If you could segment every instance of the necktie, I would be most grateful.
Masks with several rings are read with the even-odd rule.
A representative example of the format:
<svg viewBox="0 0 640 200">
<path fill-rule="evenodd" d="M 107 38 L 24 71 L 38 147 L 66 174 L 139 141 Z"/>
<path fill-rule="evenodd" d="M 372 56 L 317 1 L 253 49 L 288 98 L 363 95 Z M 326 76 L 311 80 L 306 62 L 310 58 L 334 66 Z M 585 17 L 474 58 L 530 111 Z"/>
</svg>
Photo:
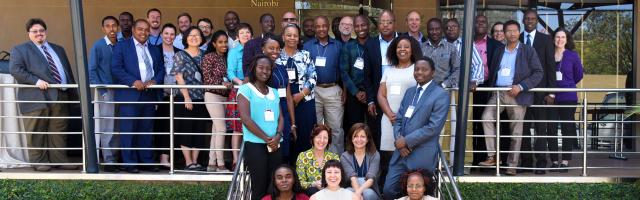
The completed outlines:
<svg viewBox="0 0 640 200">
<path fill-rule="evenodd" d="M 48 51 L 46 46 L 44 45 L 41 46 L 45 54 L 49 67 L 51 73 L 55 81 L 54 85 L 55 84 L 57 84 L 61 83 L 61 77 L 60 73 L 59 73 L 54 61 L 52 58 L 52 57 Z"/>
<path fill-rule="evenodd" d="M 526 45 L 531 46 L 532 46 L 531 41 L 531 35 L 529 34 L 527 34 Z"/>
<path fill-rule="evenodd" d="M 153 76 L 153 67 L 149 58 L 145 50 L 146 45 L 142 44 L 139 46 L 141 47 L 143 60 L 146 66 L 146 74 L 145 81 L 151 80 Z"/>
<path fill-rule="evenodd" d="M 423 88 L 419 86 L 418 86 L 412 102 L 412 105 L 415 105 L 418 101 L 420 97 L 420 93 Z"/>
</svg>

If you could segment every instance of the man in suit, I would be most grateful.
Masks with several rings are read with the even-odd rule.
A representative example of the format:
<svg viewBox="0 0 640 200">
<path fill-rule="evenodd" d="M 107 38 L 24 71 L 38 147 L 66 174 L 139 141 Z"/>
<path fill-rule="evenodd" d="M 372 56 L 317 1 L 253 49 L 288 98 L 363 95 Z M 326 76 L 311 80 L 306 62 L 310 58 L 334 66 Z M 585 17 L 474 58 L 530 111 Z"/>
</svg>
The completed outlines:
<svg viewBox="0 0 640 200">
<path fill-rule="evenodd" d="M 489 66 L 492 66 L 491 59 L 495 50 L 504 47 L 501 42 L 488 37 L 488 21 L 486 16 L 482 15 L 477 15 L 475 18 L 474 28 L 475 32 L 474 39 L 474 46 L 481 58 L 482 62 L 484 80 L 476 86 L 483 87 L 487 87 L 490 76 L 494 74 L 490 71 Z M 473 100 L 473 105 L 485 105 L 490 97 L 492 92 L 483 92 L 475 91 L 475 85 L 473 85 L 471 89 L 474 95 Z M 484 138 L 478 137 L 473 137 L 473 149 L 476 151 L 482 151 L 486 150 Z M 484 135 L 481 122 L 473 122 L 473 133 L 476 135 Z M 473 119 L 477 120 L 481 119 L 484 107 L 473 107 Z M 474 153 L 473 158 L 473 164 L 476 164 L 486 159 L 486 153 Z M 505 128 L 500 130 L 506 130 Z"/>
<path fill-rule="evenodd" d="M 541 88 L 556 88 L 555 74 L 556 68 L 554 55 L 555 49 L 552 37 L 536 30 L 538 23 L 538 15 L 536 11 L 531 9 L 525 11 L 523 20 L 524 30 L 520 36 L 520 42 L 535 48 L 537 54 L 543 69 L 543 77 L 536 87 Z M 550 112 L 548 108 L 536 107 L 532 107 L 525 117 L 526 120 L 553 120 L 557 112 Z M 529 136 L 533 135 L 530 131 L 530 127 L 535 127 L 535 136 L 551 136 L 552 131 L 547 129 L 547 127 L 552 128 L 545 123 L 525 123 L 524 129 L 525 129 L 524 135 Z M 547 92 L 535 92 L 533 105 L 553 104 L 555 97 L 553 93 Z M 547 162 L 546 153 L 536 153 L 536 168 L 546 168 Z M 535 139 L 535 151 L 547 151 L 547 138 Z M 532 154 L 528 153 L 522 155 L 522 167 L 533 167 L 533 161 Z M 531 138 L 525 137 L 522 142 L 522 151 L 531 151 Z M 535 170 L 535 174 L 545 174 L 544 170 Z"/>
<path fill-rule="evenodd" d="M 382 112 L 377 104 L 377 95 L 380 81 L 384 72 L 387 68 L 391 67 L 386 57 L 387 50 L 390 44 L 398 35 L 394 28 L 395 16 L 390 10 L 385 10 L 379 14 L 378 26 L 379 36 L 369 38 L 365 44 L 364 62 L 364 66 L 363 70 L 365 75 L 364 82 L 364 86 L 366 89 L 366 93 L 369 117 L 368 124 L 372 131 L 374 140 L 376 147 L 380 148 L 380 121 L 382 116 Z M 384 156 L 381 157 L 382 161 L 384 162 Z"/>
<path fill-rule="evenodd" d="M 111 62 L 113 49 L 117 41 L 116 34 L 119 25 L 117 19 L 112 16 L 107 16 L 102 19 L 101 29 L 105 36 L 97 40 L 93 45 L 90 51 L 88 69 L 89 67 L 89 80 L 91 84 L 113 84 L 113 80 L 111 72 Z M 101 133 L 96 138 L 96 145 L 105 148 L 112 148 L 117 147 L 117 139 L 114 139 L 114 119 L 109 119 L 108 117 L 114 117 L 115 109 L 115 105 L 108 103 L 95 103 L 94 108 L 96 117 L 106 117 L 102 119 L 96 119 L 96 132 Z M 114 91 L 111 89 L 99 89 L 95 95 L 97 101 L 113 101 Z M 108 163 L 116 163 L 116 159 L 115 150 L 107 149 L 102 149 L 103 162 Z M 118 172 L 117 167 L 112 165 L 105 165 L 104 170 L 108 172 Z"/>
<path fill-rule="evenodd" d="M 17 45 L 12 49 L 9 63 L 11 75 L 15 78 L 18 84 L 35 85 L 39 88 L 20 88 L 17 95 L 18 101 L 67 101 L 74 100 L 76 95 L 74 89 L 66 88 L 49 89 L 49 84 L 75 84 L 74 77 L 65 51 L 62 47 L 47 41 L 47 27 L 44 21 L 38 18 L 28 19 L 26 26 L 27 35 L 30 41 Z M 20 112 L 23 116 L 36 117 L 69 117 L 68 104 L 60 103 L 19 103 Z M 27 132 L 67 132 L 68 119 L 23 118 L 23 123 Z M 67 135 L 61 134 L 27 134 L 27 146 L 33 148 L 66 148 L 66 141 Z M 29 163 L 69 163 L 65 150 L 53 150 L 29 149 Z M 35 171 L 48 171 L 53 168 L 44 164 L 33 165 Z M 63 165 L 58 167 L 62 169 L 77 169 L 77 166 Z"/>
<path fill-rule="evenodd" d="M 496 49 L 493 55 L 490 68 L 493 73 L 487 84 L 490 87 L 499 87 L 510 88 L 510 90 L 505 92 L 500 92 L 499 95 L 492 94 L 488 102 L 489 105 L 494 105 L 498 100 L 504 105 L 510 105 L 498 109 L 495 107 L 486 107 L 481 118 L 488 121 L 483 123 L 483 127 L 485 136 L 485 144 L 488 152 L 488 159 L 478 164 L 484 166 L 496 166 L 495 145 L 496 125 L 492 120 L 496 120 L 496 113 L 500 113 L 506 109 L 509 114 L 509 120 L 523 120 L 526 112 L 526 106 L 533 104 L 533 94 L 527 90 L 535 87 L 541 81 L 543 74 L 541 64 L 534 49 L 519 42 L 520 25 L 515 20 L 510 20 L 505 23 L 506 37 L 508 42 L 505 48 Z M 511 132 L 513 136 L 522 136 L 523 127 L 523 122 L 510 122 Z M 507 161 L 509 167 L 517 167 L 519 159 L 519 152 L 509 153 Z M 511 138 L 510 151 L 520 151 L 521 138 Z M 513 168 L 508 168 L 505 173 L 508 175 L 516 175 L 516 170 Z"/>
<path fill-rule="evenodd" d="M 384 188 L 384 199 L 396 199 L 400 197 L 402 189 L 399 188 L 401 176 L 407 171 L 417 169 L 424 169 L 432 171 L 435 169 L 438 162 L 439 137 L 447 117 L 450 103 L 449 97 L 449 93 L 445 90 L 432 79 L 435 72 L 434 62 L 430 58 L 426 57 L 416 61 L 414 69 L 414 77 L 418 86 L 407 89 L 400 106 L 394 127 L 395 146 L 396 148 L 389 163 L 389 171 L 386 177 Z"/>
<path fill-rule="evenodd" d="M 115 101 L 138 102 L 160 101 L 161 90 L 147 88 L 150 86 L 163 83 L 165 72 L 162 53 L 160 48 L 155 48 L 148 43 L 149 30 L 150 24 L 145 20 L 139 19 L 134 22 L 133 38 L 122 41 L 117 43 L 112 56 L 111 67 L 111 71 L 114 79 L 114 83 L 119 84 L 127 85 L 136 89 L 126 89 L 116 90 L 115 95 Z M 153 131 L 153 120 L 149 119 L 125 119 L 119 121 L 120 125 L 120 144 L 122 148 L 150 148 L 152 136 L 147 134 L 131 134 L 138 132 L 148 133 Z M 147 103 L 149 104 L 119 104 L 119 113 L 120 117 L 153 117 L 155 114 L 155 104 Z M 121 150 L 122 159 L 124 163 L 153 163 L 151 150 Z M 130 173 L 139 173 L 138 169 L 134 166 L 126 166 L 126 171 Z M 143 168 L 152 171 L 159 171 L 158 166 Z"/>
</svg>

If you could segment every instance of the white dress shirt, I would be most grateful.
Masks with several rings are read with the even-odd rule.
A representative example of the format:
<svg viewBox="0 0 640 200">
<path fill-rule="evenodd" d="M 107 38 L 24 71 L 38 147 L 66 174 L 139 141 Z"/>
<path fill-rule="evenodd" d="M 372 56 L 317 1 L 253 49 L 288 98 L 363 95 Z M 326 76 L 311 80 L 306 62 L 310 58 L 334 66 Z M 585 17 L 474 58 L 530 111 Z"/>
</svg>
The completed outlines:
<svg viewBox="0 0 640 200">
<path fill-rule="evenodd" d="M 42 45 L 40 44 L 34 43 L 45 58 L 46 60 L 46 55 L 43 49 L 42 50 L 42 46 L 45 46 L 47 49 L 47 51 L 51 56 L 53 60 L 59 75 L 60 75 L 61 80 L 60 84 L 67 84 L 67 78 L 63 66 L 59 57 L 54 50 L 49 44 L 49 43 L 45 41 Z M 46 68 L 49 68 L 48 64 Z"/>
<path fill-rule="evenodd" d="M 147 68 L 150 67 L 152 72 L 151 77 L 153 77 L 154 76 L 153 71 L 153 60 L 149 52 L 148 47 L 148 43 L 147 41 L 143 44 L 139 42 L 135 39 L 133 39 L 137 55 L 140 74 L 141 80 L 144 82 L 148 81 L 146 77 L 147 77 Z M 146 54 L 149 59 L 150 63 L 151 66 L 147 66 L 144 61 L 143 54 Z"/>
</svg>

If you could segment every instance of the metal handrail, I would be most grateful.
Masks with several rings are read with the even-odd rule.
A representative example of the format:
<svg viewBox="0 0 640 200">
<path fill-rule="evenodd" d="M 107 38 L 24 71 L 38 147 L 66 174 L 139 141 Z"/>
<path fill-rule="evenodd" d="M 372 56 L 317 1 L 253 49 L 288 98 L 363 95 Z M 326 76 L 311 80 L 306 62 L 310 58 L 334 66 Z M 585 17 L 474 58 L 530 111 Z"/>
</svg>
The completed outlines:
<svg viewBox="0 0 640 200">
<path fill-rule="evenodd" d="M 238 199 L 237 197 L 241 197 L 245 194 L 242 193 L 248 191 L 246 190 L 240 190 L 241 189 L 239 186 L 240 182 L 238 181 L 244 177 L 240 175 L 244 175 L 249 172 L 245 170 L 244 169 L 244 158 L 243 154 L 244 150 L 244 143 L 242 143 L 239 154 L 238 159 L 236 166 L 236 170 L 235 168 L 233 174 L 229 187 L 227 195 L 227 200 Z M 236 194 L 239 189 L 241 194 Z M 244 179 L 245 183 L 246 185 L 246 179 L 245 181 Z"/>
<path fill-rule="evenodd" d="M 447 187 L 448 190 L 447 191 L 451 198 L 449 199 L 454 199 L 451 197 L 455 197 L 456 200 L 461 200 L 463 199 L 460 192 L 456 181 L 452 173 L 448 164 L 448 162 L 444 153 L 441 149 L 440 145 L 438 144 L 439 161 L 442 166 L 441 168 L 440 166 L 439 174 L 442 175 L 444 168 L 445 177 L 449 180 L 447 181 L 451 184 L 451 188 Z M 456 196 L 450 196 L 452 192 Z M 441 191 L 442 187 L 437 190 Z M 439 182 L 443 181 L 444 180 L 440 179 Z M 449 191 L 452 190 L 454 191 Z"/>
</svg>

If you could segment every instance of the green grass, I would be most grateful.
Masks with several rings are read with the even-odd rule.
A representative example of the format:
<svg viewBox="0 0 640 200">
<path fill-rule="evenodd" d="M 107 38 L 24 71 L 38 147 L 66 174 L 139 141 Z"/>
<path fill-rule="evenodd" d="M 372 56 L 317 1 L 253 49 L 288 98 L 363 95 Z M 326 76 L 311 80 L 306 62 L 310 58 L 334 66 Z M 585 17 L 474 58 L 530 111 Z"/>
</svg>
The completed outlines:
<svg viewBox="0 0 640 200">
<path fill-rule="evenodd" d="M 36 199 L 40 200 L 55 199 L 63 199 L 67 200 L 76 199 L 112 199 L 116 200 L 161 199 L 208 199 L 221 200 L 226 199 L 227 183 L 191 183 L 177 182 L 153 183 L 137 181 L 58 181 L 13 180 L 0 180 L 0 199 Z M 459 185 L 465 200 L 486 199 L 512 199 L 517 200 L 540 199 L 549 200 L 560 199 L 564 200 L 579 199 L 640 199 L 640 182 L 638 183 L 599 183 L 591 184 L 569 183 L 539 184 L 507 183 L 503 184 L 485 183 L 463 183 Z"/>
</svg>

